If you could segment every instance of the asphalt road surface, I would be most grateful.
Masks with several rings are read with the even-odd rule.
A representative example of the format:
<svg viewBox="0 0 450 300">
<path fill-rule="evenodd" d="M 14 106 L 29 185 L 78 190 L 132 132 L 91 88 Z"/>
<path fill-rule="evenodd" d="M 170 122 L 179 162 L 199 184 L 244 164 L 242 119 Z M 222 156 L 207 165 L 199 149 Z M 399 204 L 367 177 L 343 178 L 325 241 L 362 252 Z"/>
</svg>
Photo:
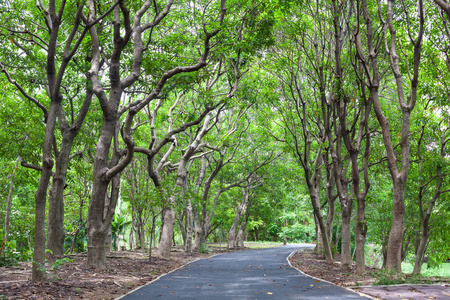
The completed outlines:
<svg viewBox="0 0 450 300">
<path fill-rule="evenodd" d="M 242 251 L 215 256 L 208 259 L 202 259 L 189 264 L 150 283 L 120 298 L 125 300 L 142 299 L 194 299 L 198 300 L 207 299 L 219 300 L 224 299 L 352 299 L 371 299 L 362 295 L 334 285 L 310 277 L 289 266 L 287 256 L 297 249 L 312 247 L 308 245 L 288 245 L 275 248 Z"/>
</svg>

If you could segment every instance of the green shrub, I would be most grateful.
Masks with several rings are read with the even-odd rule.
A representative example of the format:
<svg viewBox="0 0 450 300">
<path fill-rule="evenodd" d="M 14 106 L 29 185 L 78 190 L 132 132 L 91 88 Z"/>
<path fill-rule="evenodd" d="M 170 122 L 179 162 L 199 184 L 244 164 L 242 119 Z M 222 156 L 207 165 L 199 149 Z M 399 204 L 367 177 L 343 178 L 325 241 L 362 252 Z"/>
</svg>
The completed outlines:
<svg viewBox="0 0 450 300">
<path fill-rule="evenodd" d="M 53 271 L 55 271 L 60 267 L 65 264 L 71 262 L 73 262 L 73 260 L 66 257 L 67 258 L 62 258 L 58 259 L 53 263 L 51 265 Z"/>
<path fill-rule="evenodd" d="M 392 285 L 401 284 L 405 283 L 405 278 L 403 274 L 399 274 L 394 271 L 380 270 L 375 275 L 376 279 L 377 279 L 374 284 L 375 285 Z"/>
<path fill-rule="evenodd" d="M 75 242 L 75 246 L 73 250 L 74 252 L 78 253 L 86 251 L 87 241 L 86 243 L 87 236 L 85 223 L 80 229 L 80 230 L 77 235 L 76 241 Z M 64 248 L 66 253 L 70 250 L 73 242 L 74 236 L 74 235 L 65 234 Z M 68 232 L 75 232 L 77 228 L 77 224 L 72 224 L 65 230 Z"/>
<path fill-rule="evenodd" d="M 7 242 L 0 256 L 0 266 L 13 266 L 18 265 L 22 257 L 22 255 L 20 252 L 16 251 L 17 246 L 15 240 L 12 240 Z"/>
<path fill-rule="evenodd" d="M 290 226 L 284 227 L 282 227 L 278 234 L 279 237 L 282 238 L 286 236 L 288 242 L 310 242 L 314 240 L 315 236 L 315 230 L 314 226 L 304 225 L 300 223 L 297 223 Z"/>
<path fill-rule="evenodd" d="M 201 244 L 199 248 L 199 251 L 197 252 L 202 253 L 209 253 L 211 250 L 207 244 Z"/>
</svg>

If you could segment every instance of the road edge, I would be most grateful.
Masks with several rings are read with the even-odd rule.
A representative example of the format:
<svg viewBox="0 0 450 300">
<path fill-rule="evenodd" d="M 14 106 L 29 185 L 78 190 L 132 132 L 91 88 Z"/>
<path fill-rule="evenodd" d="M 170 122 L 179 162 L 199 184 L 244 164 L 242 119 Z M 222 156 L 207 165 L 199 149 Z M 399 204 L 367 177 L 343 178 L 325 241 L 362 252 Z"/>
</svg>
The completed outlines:
<svg viewBox="0 0 450 300">
<path fill-rule="evenodd" d="M 119 300 L 128 295 L 148 285 L 153 283 L 161 278 L 187 266 L 188 265 L 196 262 L 203 259 L 209 259 L 216 256 L 221 255 L 225 254 L 224 253 L 220 253 L 208 257 L 206 258 L 199 258 L 181 266 L 166 273 L 159 276 L 151 281 L 148 282 L 132 290 L 125 294 L 120 296 L 117 298 L 115 298 L 115 300 Z"/>
<path fill-rule="evenodd" d="M 291 264 L 290 259 L 297 253 L 301 251 L 303 251 L 303 249 L 296 249 L 288 255 L 286 259 L 290 267 L 294 268 L 295 269 L 301 273 L 311 278 L 322 281 L 335 286 L 340 287 L 357 294 L 361 296 L 362 297 L 367 297 L 370 299 L 378 300 L 375 298 L 369 295 L 353 290 L 350 288 L 339 286 L 333 283 L 307 274 L 302 271 L 296 267 Z"/>
</svg>

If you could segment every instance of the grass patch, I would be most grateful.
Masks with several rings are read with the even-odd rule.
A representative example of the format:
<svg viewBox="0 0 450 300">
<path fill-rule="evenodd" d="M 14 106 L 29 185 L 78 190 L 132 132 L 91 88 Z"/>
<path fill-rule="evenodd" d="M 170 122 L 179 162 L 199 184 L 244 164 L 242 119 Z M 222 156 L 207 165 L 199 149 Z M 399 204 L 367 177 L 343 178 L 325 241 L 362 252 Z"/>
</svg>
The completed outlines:
<svg viewBox="0 0 450 300">
<path fill-rule="evenodd" d="M 244 246 L 247 248 L 254 249 L 259 249 L 277 247 L 281 246 L 284 244 L 281 242 L 244 242 Z M 228 244 L 224 243 L 208 243 L 208 246 L 211 248 L 226 248 Z"/>
<path fill-rule="evenodd" d="M 421 275 L 431 277 L 450 277 L 450 263 L 445 263 L 440 266 L 441 267 L 435 268 L 428 268 L 428 267 L 427 263 L 423 263 L 421 271 Z M 414 268 L 413 264 L 405 262 L 403 263 L 402 264 L 402 272 L 407 274 L 413 272 L 413 268 Z"/>
<path fill-rule="evenodd" d="M 281 242 L 246 242 L 244 243 L 245 247 L 247 247 L 252 249 L 256 249 L 269 248 L 282 246 L 284 244 Z"/>
</svg>

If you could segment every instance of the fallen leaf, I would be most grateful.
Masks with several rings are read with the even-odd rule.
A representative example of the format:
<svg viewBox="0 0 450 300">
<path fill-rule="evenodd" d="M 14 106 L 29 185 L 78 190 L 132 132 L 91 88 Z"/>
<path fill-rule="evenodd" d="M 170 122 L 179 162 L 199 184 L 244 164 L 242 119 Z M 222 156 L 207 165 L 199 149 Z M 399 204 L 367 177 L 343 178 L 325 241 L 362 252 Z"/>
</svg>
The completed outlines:
<svg viewBox="0 0 450 300">
<path fill-rule="evenodd" d="M 315 286 L 311 284 L 310 286 L 312 287 Z"/>
<path fill-rule="evenodd" d="M 272 295 L 274 293 L 268 292 L 267 293 L 267 294 Z"/>
</svg>

